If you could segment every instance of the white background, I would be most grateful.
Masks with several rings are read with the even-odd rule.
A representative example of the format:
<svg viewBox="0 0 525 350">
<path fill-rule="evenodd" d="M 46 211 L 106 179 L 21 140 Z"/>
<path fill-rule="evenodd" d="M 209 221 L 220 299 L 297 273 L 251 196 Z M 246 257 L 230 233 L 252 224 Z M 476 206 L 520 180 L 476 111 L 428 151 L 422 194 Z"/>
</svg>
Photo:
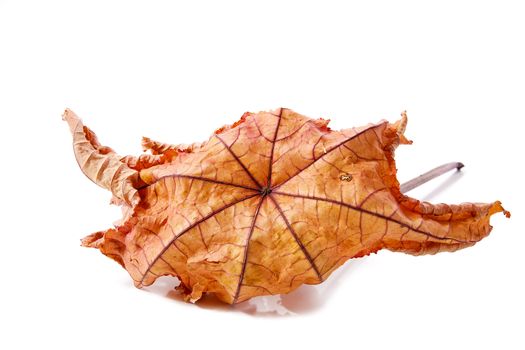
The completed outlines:
<svg viewBox="0 0 525 350">
<path fill-rule="evenodd" d="M 523 215 L 523 119 L 525 115 L 525 12 L 517 1 L 372 1 L 352 2 L 228 1 L 0 1 L 0 103 L 1 157 L 0 349 L 42 348 L 114 349 L 276 349 L 401 348 L 405 349 L 482 348 L 524 349 L 524 297 L 525 237 Z M 500 214 L 493 217 L 493 234 L 475 246 L 452 254 L 418 257 L 387 252 L 348 262 L 320 286 L 306 286 L 282 298 L 260 298 L 236 307 L 224 306 L 207 299 L 194 305 L 185 303 L 171 291 L 176 282 L 167 278 L 144 290 L 135 289 L 126 271 L 94 249 L 80 248 L 79 238 L 108 227 L 121 216 L 118 208 L 109 206 L 109 193 L 93 185 L 76 167 L 68 127 L 60 118 L 65 107 L 73 108 L 103 141 L 121 154 L 139 154 L 141 135 L 172 143 L 203 141 L 219 126 L 236 121 L 244 112 L 287 107 L 309 116 L 331 118 L 333 128 L 357 126 L 385 118 L 393 122 L 405 108 L 410 119 L 406 134 L 415 144 L 401 147 L 396 154 L 401 182 L 444 162 L 459 160 L 467 165 L 461 173 L 448 174 L 409 194 L 433 202 L 491 201 L 500 199 L 513 216 L 509 221 Z"/>
</svg>

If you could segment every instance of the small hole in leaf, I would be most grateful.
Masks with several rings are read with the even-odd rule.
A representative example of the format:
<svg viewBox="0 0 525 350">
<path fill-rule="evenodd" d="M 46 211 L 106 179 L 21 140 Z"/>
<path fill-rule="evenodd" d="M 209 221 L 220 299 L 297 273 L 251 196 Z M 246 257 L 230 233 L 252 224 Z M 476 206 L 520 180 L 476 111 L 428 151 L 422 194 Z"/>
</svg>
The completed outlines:
<svg viewBox="0 0 525 350">
<path fill-rule="evenodd" d="M 340 180 L 343 181 L 351 181 L 352 179 L 352 175 L 347 173 L 343 174 L 340 175 Z"/>
</svg>

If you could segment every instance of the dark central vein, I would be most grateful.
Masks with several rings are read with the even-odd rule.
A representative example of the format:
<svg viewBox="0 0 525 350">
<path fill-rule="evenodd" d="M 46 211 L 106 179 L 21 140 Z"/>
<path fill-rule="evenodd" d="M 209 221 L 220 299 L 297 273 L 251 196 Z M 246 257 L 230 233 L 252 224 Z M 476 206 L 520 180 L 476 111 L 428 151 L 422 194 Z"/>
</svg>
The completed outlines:
<svg viewBox="0 0 525 350">
<path fill-rule="evenodd" d="M 314 261 L 301 241 L 297 235 L 295 231 L 289 222 L 282 209 L 274 197 L 271 194 L 267 196 L 272 200 L 278 211 L 280 215 L 283 219 L 288 229 L 292 235 L 305 256 L 308 261 L 317 275 L 321 283 L 323 280 L 322 276 L 317 267 Z"/>
<path fill-rule="evenodd" d="M 274 154 L 275 145 L 277 140 L 278 133 L 282 118 L 283 107 L 282 109 L 281 107 L 280 112 L 278 117 L 278 121 L 276 126 L 272 143 L 271 153 L 270 156 L 268 172 L 267 187 L 271 188 L 272 171 Z"/>
<path fill-rule="evenodd" d="M 224 146 L 238 163 L 243 169 L 250 178 L 258 187 L 260 189 L 263 187 L 255 178 L 252 174 L 246 167 L 236 154 L 233 151 L 219 135 L 215 134 L 215 136 Z"/>
<path fill-rule="evenodd" d="M 248 253 L 250 241 L 254 230 L 257 218 L 259 214 L 260 209 L 265 198 L 265 196 L 261 196 L 261 198 L 256 208 L 254 215 L 245 245 L 244 255 L 243 260 L 242 267 L 237 288 L 234 298 L 233 303 L 236 303 L 237 299 L 238 299 L 244 276 L 248 260 Z"/>
<path fill-rule="evenodd" d="M 171 245 L 178 239 L 186 233 L 198 225 L 202 223 L 212 217 L 234 205 L 238 204 L 244 201 L 259 195 L 260 194 L 256 193 L 238 200 L 232 202 L 217 209 L 212 211 L 212 212 L 200 219 L 191 224 L 184 229 L 178 234 L 175 234 L 171 241 L 166 245 L 152 262 L 144 274 L 140 282 L 142 284 L 146 276 L 150 271 L 150 270 L 164 253 L 168 250 Z"/>
<path fill-rule="evenodd" d="M 478 241 L 465 241 L 453 238 L 445 237 L 441 237 L 419 229 L 412 226 L 401 221 L 360 207 L 352 205 L 339 201 L 326 198 L 319 197 L 313 196 L 307 196 L 282 192 L 274 191 L 271 193 L 290 197 L 307 199 L 327 202 L 343 206 L 354 210 L 374 216 L 385 220 L 391 222 L 396 223 L 404 227 L 427 236 L 440 240 L 449 240 L 454 241 L 460 243 L 474 243 Z"/>
<path fill-rule="evenodd" d="M 146 187 L 152 185 L 156 182 L 166 178 L 183 178 L 202 181 L 207 182 L 224 185 L 241 188 L 249 190 L 258 191 L 260 190 L 258 188 L 252 187 L 232 183 L 204 177 L 190 175 L 178 174 L 171 174 L 169 175 L 163 176 L 159 178 L 153 183 L 149 184 L 143 187 Z"/>
<path fill-rule="evenodd" d="M 273 187 L 272 190 L 278 189 L 280 187 L 303 172 L 322 158 L 343 145 L 348 142 L 359 136 L 369 130 L 375 128 L 379 127 L 383 125 L 388 122 L 386 122 L 377 125 L 373 125 L 357 133 L 337 144 L 331 148 L 325 151 L 320 157 L 316 159 L 314 158 L 312 162 L 302 169 L 300 171 L 281 183 Z"/>
</svg>

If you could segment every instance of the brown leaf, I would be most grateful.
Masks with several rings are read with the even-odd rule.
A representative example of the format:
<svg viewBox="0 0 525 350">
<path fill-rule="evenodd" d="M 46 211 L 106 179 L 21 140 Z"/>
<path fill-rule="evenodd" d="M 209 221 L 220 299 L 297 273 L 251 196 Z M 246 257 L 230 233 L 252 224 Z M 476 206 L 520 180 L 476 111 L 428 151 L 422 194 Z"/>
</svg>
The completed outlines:
<svg viewBox="0 0 525 350">
<path fill-rule="evenodd" d="M 283 108 L 273 112 L 246 113 L 235 124 L 218 129 L 207 142 L 185 146 L 169 145 L 143 138 L 143 146 L 153 154 L 134 157 L 119 157 L 110 148 L 101 146 L 93 133 L 68 109 L 64 115 L 73 132 L 75 154 L 82 171 L 97 184 L 110 190 L 124 209 L 124 218 L 116 227 L 90 235 L 83 240 L 83 245 L 97 248 L 120 264 L 129 272 L 137 287 L 150 285 L 161 275 L 177 276 L 181 281 L 179 288 L 190 302 L 196 302 L 204 292 L 213 293 L 225 303 L 238 303 L 259 295 L 287 293 L 304 284 L 317 284 L 328 278 L 333 271 L 349 259 L 364 256 L 384 248 L 416 255 L 450 251 L 472 246 L 490 233 L 489 216 L 504 211 L 499 201 L 490 204 L 470 203 L 452 205 L 423 203 L 400 193 L 393 151 L 400 144 L 411 143 L 403 135 L 407 120 L 405 115 L 394 125 L 384 121 L 362 127 L 335 131 L 328 129 L 328 120 L 314 120 Z"/>
</svg>

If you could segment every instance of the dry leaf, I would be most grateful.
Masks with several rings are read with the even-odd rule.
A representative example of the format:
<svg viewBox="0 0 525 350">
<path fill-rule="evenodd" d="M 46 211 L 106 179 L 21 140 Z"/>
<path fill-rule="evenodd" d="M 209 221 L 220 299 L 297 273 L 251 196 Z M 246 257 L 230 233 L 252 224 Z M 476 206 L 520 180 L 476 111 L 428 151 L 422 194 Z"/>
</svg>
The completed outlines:
<svg viewBox="0 0 525 350">
<path fill-rule="evenodd" d="M 384 248 L 416 255 L 450 251 L 472 246 L 490 233 L 489 216 L 504 211 L 499 201 L 490 204 L 464 203 L 459 205 L 431 204 L 410 198 L 400 193 L 393 151 L 399 144 L 410 143 L 403 135 L 406 124 L 406 115 L 393 125 L 385 121 L 363 127 L 334 131 L 327 127 L 328 120 L 314 120 L 283 108 L 273 112 L 245 113 L 238 122 L 217 130 L 206 143 L 183 146 L 167 145 L 144 138 L 142 146 L 152 154 L 120 157 L 112 149 L 100 145 L 94 133 L 85 126 L 72 111 L 66 109 L 64 116 L 73 134 L 75 155 L 82 170 L 91 180 L 112 192 L 113 202 L 122 205 L 125 217 L 114 227 L 83 238 L 82 245 L 96 248 L 119 263 L 129 272 L 137 287 L 149 286 L 161 275 L 177 276 L 181 282 L 179 288 L 192 303 L 206 293 L 213 293 L 225 303 L 239 303 L 255 296 L 288 293 L 303 284 L 317 284 L 327 279 L 333 271 L 349 259 L 364 256 Z"/>
</svg>

